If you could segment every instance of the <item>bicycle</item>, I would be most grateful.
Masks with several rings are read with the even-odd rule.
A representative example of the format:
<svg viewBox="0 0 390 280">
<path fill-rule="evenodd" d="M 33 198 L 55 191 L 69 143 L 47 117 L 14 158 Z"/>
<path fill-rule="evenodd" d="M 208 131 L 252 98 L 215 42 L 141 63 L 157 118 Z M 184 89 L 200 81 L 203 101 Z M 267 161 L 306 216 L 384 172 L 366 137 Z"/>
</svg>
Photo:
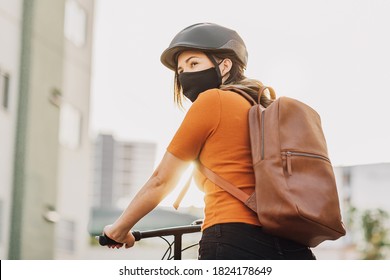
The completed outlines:
<svg viewBox="0 0 390 280">
<path fill-rule="evenodd" d="M 162 260 L 166 259 L 169 260 L 182 260 L 182 252 L 196 246 L 200 243 L 196 243 L 186 247 L 187 248 L 182 249 L 182 236 L 185 234 L 200 232 L 201 228 L 202 220 L 197 220 L 189 225 L 172 227 L 162 228 L 152 230 L 140 231 L 132 231 L 136 241 L 140 241 L 142 239 L 157 237 L 162 238 L 168 244 L 168 248 L 161 259 Z M 95 236 L 101 246 L 114 245 L 121 244 L 111 239 L 105 235 L 101 235 L 99 236 Z M 170 243 L 164 236 L 173 236 L 174 240 Z M 174 253 L 172 257 L 172 245 L 174 248 Z"/>
</svg>

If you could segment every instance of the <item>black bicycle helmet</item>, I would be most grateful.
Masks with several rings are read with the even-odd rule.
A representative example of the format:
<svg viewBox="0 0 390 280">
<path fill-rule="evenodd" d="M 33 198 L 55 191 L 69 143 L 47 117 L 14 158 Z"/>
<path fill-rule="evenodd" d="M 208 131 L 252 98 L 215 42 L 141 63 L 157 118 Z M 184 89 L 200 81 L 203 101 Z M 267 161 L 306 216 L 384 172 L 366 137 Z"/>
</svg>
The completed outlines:
<svg viewBox="0 0 390 280">
<path fill-rule="evenodd" d="M 212 23 L 199 23 L 190 26 L 182 30 L 174 37 L 169 46 L 161 55 L 161 61 L 165 66 L 174 71 L 176 70 L 177 56 L 182 50 L 189 49 L 196 49 L 205 51 L 210 50 L 230 50 L 234 52 L 239 60 L 246 66 L 248 57 L 247 50 L 244 42 L 237 32 L 222 26 Z"/>
</svg>

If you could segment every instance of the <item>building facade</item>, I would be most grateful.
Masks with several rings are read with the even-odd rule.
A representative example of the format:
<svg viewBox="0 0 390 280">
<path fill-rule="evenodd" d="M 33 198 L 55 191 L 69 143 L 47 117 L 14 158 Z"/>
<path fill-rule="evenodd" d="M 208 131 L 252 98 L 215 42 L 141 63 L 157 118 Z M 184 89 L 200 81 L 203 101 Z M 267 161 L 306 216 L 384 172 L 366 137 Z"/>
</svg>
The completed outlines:
<svg viewBox="0 0 390 280">
<path fill-rule="evenodd" d="M 88 236 L 87 227 L 89 209 L 88 200 L 90 194 L 89 181 L 90 140 L 88 135 L 91 55 L 92 51 L 93 0 L 61 0 L 57 1 L 43 0 L 2 0 L 0 4 L 0 68 L 1 74 L 0 139 L 0 258 L 5 259 L 36 259 L 77 258 L 81 256 L 82 244 L 70 244 L 59 235 L 63 228 L 68 228 L 66 239 L 78 240 Z"/>
<path fill-rule="evenodd" d="M 140 188 L 152 174 L 154 167 L 157 147 L 155 143 L 116 141 L 112 135 L 102 134 L 97 137 L 95 144 L 94 163 L 94 182 L 93 207 L 110 209 L 115 208 L 123 209 Z"/>
<path fill-rule="evenodd" d="M 62 85 L 62 92 L 60 108 L 60 116 L 58 140 L 60 144 L 59 149 L 57 187 L 57 207 L 60 218 L 55 229 L 54 259 L 82 259 L 89 244 L 88 224 L 92 190 L 91 181 L 91 164 L 92 142 L 89 127 L 92 56 L 93 42 L 94 0 L 65 0 L 64 5 L 64 25 L 63 29 L 64 43 L 64 51 Z"/>
</svg>

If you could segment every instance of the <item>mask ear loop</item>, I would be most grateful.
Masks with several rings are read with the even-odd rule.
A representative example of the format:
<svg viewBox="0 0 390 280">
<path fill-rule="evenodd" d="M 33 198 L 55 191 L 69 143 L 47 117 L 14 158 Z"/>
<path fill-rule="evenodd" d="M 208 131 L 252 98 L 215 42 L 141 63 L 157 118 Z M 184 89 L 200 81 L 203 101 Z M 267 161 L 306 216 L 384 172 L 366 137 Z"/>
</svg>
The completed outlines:
<svg viewBox="0 0 390 280">
<path fill-rule="evenodd" d="M 221 84 L 222 84 L 222 76 L 221 72 L 219 68 L 219 66 L 223 61 L 223 60 L 219 63 L 218 64 L 213 55 L 205 53 L 207 54 L 206 55 L 214 65 L 217 73 L 218 78 Z"/>
</svg>

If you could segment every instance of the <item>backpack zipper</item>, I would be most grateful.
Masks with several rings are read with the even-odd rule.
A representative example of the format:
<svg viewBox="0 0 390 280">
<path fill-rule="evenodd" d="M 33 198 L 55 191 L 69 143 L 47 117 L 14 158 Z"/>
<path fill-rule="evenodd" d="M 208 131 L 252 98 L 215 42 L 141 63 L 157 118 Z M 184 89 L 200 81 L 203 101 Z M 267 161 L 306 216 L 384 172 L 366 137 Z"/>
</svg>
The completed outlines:
<svg viewBox="0 0 390 280">
<path fill-rule="evenodd" d="M 331 163 L 329 159 L 327 157 L 315 154 L 302 152 L 286 151 L 281 153 L 283 158 L 287 160 L 287 171 L 290 176 L 292 175 L 292 162 L 291 157 L 294 156 L 300 156 L 314 158 L 324 160 L 330 163 Z"/>
</svg>

